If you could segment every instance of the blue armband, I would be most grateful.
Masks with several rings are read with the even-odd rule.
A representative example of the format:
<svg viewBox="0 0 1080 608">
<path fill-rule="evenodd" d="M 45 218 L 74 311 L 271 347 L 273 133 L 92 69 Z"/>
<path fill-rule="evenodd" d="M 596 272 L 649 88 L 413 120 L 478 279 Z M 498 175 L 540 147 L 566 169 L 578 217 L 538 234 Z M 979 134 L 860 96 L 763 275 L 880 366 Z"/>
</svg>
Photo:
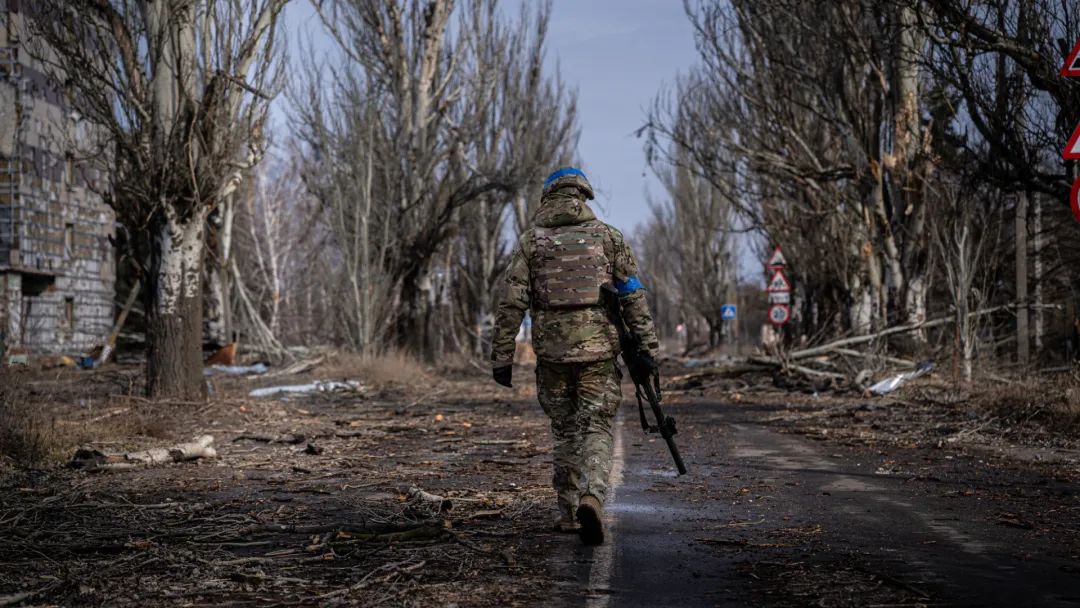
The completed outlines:
<svg viewBox="0 0 1080 608">
<path fill-rule="evenodd" d="M 630 276 L 625 282 L 615 278 L 614 284 L 620 297 L 627 296 L 639 290 L 645 289 L 644 287 L 636 276 Z"/>
</svg>

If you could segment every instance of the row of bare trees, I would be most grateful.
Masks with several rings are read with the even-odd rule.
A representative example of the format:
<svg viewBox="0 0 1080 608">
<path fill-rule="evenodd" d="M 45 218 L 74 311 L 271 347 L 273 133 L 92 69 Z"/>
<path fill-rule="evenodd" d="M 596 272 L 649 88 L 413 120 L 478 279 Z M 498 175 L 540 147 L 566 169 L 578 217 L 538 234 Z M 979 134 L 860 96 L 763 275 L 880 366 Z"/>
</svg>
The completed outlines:
<svg viewBox="0 0 1080 608">
<path fill-rule="evenodd" d="M 332 270 L 342 286 L 335 299 L 342 336 L 358 351 L 370 354 L 394 345 L 430 360 L 446 350 L 480 351 L 494 305 L 493 289 L 507 256 L 506 227 L 511 216 L 523 225 L 545 170 L 570 154 L 576 139 L 574 97 L 556 77 L 546 74 L 543 63 L 550 4 L 541 4 L 511 22 L 493 0 L 435 0 L 405 3 L 340 0 L 319 5 L 321 20 L 338 45 L 344 62 L 294 86 L 292 97 L 299 173 L 309 194 L 316 200 L 336 263 Z"/>
<path fill-rule="evenodd" d="M 1080 5 L 1047 0 L 936 1 L 932 0 L 844 0 L 823 4 L 781 0 L 686 0 L 684 6 L 695 32 L 700 63 L 659 98 L 649 114 L 647 151 L 658 175 L 684 174 L 709 184 L 696 197 L 693 223 L 712 228 L 710 200 L 724 198 L 733 218 L 713 230 L 713 244 L 720 247 L 735 226 L 748 226 L 765 241 L 782 245 L 792 263 L 798 333 L 810 336 L 866 333 L 897 325 L 923 323 L 930 316 L 954 314 L 962 321 L 954 336 L 969 362 L 976 336 L 990 331 L 965 313 L 992 301 L 1008 304 L 1026 327 L 1029 306 L 1044 309 L 1026 294 L 1027 275 L 1036 272 L 1038 298 L 1072 290 L 1075 272 L 1053 273 L 1074 261 L 1066 200 L 1075 169 L 1060 161 L 1060 149 L 1080 115 L 1080 85 L 1056 74 L 1070 43 L 1080 37 Z M 659 212 L 642 234 L 685 229 L 683 216 Z M 717 269 L 705 267 L 689 281 L 695 285 L 715 285 Z M 681 192 L 670 189 L 663 209 L 685 209 Z M 685 274 L 686 243 L 672 240 L 672 253 Z M 711 294 L 701 289 L 682 298 L 688 309 Z M 907 348 L 924 348 L 928 335 L 915 331 Z M 651 271 L 662 274 L 668 264 L 659 258 Z M 1048 277 L 1067 277 L 1052 285 Z"/>
<path fill-rule="evenodd" d="M 288 0 L 41 0 L 27 11 L 36 56 L 68 91 L 68 102 L 80 126 L 68 147 L 79 151 L 80 164 L 110 177 L 100 189 L 123 228 L 124 258 L 142 282 L 148 353 L 148 394 L 189 399 L 203 396 L 202 357 L 204 342 L 225 343 L 238 334 L 257 351 L 282 356 L 290 345 L 337 343 L 369 354 L 399 347 L 431 359 L 450 349 L 481 353 L 490 330 L 495 283 L 505 265 L 512 231 L 526 226 L 545 171 L 572 157 L 577 137 L 575 95 L 544 64 L 550 2 L 522 5 L 519 16 L 503 10 L 496 0 L 316 0 L 313 4 L 337 51 L 324 58 L 313 52 L 291 63 L 284 53 L 282 11 Z M 268 115 L 273 99 L 287 90 L 288 130 L 268 163 Z"/>
<path fill-rule="evenodd" d="M 283 354 L 290 345 L 336 344 L 369 355 L 397 348 L 431 360 L 449 351 L 481 356 L 490 338 L 496 285 L 508 259 L 509 239 L 528 224 L 543 178 L 553 165 L 570 160 L 577 138 L 575 95 L 543 65 L 550 3 L 524 5 L 520 14 L 511 19 L 495 0 L 383 2 L 330 0 L 315 4 L 321 23 L 337 47 L 331 57 L 308 56 L 298 61 L 310 69 L 289 84 L 289 135 L 279 156 L 261 168 L 259 177 L 239 193 L 228 224 L 235 236 L 226 262 L 231 320 L 222 334 L 238 329 L 250 345 L 269 354 Z"/>
</svg>

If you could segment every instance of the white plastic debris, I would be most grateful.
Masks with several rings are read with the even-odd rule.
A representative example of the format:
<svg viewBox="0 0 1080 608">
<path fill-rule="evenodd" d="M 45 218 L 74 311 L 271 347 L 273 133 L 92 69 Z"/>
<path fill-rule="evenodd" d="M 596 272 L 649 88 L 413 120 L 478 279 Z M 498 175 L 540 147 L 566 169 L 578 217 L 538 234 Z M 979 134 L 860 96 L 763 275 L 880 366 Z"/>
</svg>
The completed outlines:
<svg viewBox="0 0 1080 608">
<path fill-rule="evenodd" d="M 252 374 L 259 375 L 267 373 L 270 368 L 264 363 L 260 362 L 252 365 L 244 366 L 237 366 L 215 365 L 204 368 L 204 376 L 225 375 L 248 375 Z"/>
<path fill-rule="evenodd" d="M 929 360 L 918 363 L 914 370 L 896 375 L 881 381 L 875 384 L 868 389 L 873 395 L 884 395 L 894 391 L 901 386 L 914 379 L 922 376 L 928 373 L 934 369 L 934 363 Z"/>
<path fill-rule="evenodd" d="M 355 391 L 361 388 L 360 383 L 355 381 L 346 381 L 342 382 L 332 381 L 317 381 L 309 384 L 277 386 L 254 389 L 248 395 L 253 398 L 261 398 L 281 395 L 300 394 L 325 393 L 339 391 Z"/>
</svg>

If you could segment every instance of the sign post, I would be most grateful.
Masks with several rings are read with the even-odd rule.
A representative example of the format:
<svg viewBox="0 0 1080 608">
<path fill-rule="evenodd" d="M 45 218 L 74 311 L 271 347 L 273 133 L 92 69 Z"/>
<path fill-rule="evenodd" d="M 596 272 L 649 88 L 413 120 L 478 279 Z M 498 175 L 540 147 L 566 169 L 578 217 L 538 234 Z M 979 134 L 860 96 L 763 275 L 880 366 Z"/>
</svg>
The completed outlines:
<svg viewBox="0 0 1080 608">
<path fill-rule="evenodd" d="M 787 261 L 778 245 L 766 263 L 770 276 L 766 291 L 769 297 L 768 320 L 782 337 L 779 343 L 783 344 L 783 327 L 789 323 L 792 315 L 790 306 L 792 286 L 784 271 Z"/>
<path fill-rule="evenodd" d="M 1060 71 L 1061 76 L 1068 78 L 1080 78 L 1080 40 L 1078 40 L 1068 55 Z M 1062 153 L 1062 158 L 1067 161 L 1080 161 L 1080 125 L 1076 126 Z M 1075 219 L 1080 223 L 1080 175 L 1076 172 L 1074 167 L 1073 173 L 1075 177 L 1071 190 L 1069 203 Z"/>
</svg>

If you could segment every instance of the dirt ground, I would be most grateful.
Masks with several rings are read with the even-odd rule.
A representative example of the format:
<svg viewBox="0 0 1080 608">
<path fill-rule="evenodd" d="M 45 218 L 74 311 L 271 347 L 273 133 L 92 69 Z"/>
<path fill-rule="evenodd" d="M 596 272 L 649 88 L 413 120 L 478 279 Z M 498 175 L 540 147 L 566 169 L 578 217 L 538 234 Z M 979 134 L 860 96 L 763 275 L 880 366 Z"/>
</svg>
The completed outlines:
<svg viewBox="0 0 1080 608">
<path fill-rule="evenodd" d="M 149 402 L 141 398 L 140 369 L 113 365 L 94 372 L 0 370 L 0 590 L 0 605 L 126 606 L 283 605 L 353 606 L 539 606 L 575 596 L 597 560 L 551 530 L 555 494 L 550 488 L 550 436 L 526 367 L 515 371 L 516 391 L 500 389 L 478 372 L 425 369 L 404 360 L 365 364 L 344 357 L 299 374 L 256 378 L 213 377 L 207 403 Z M 644 501 L 612 506 L 617 518 L 614 564 L 629 564 L 613 580 L 627 590 L 643 581 L 633 573 L 651 563 L 671 532 L 657 528 L 654 542 L 635 528 L 634 514 L 651 512 L 659 496 L 697 528 L 769 502 L 756 485 L 752 454 L 798 447 L 772 438 L 775 430 L 818 445 L 819 457 L 882 480 L 901 480 L 896 495 L 918 488 L 948 511 L 951 501 L 977 503 L 980 530 L 1016 530 L 1034 540 L 1056 538 L 1065 554 L 1080 553 L 1075 485 L 1080 476 L 1071 378 L 961 393 L 940 377 L 931 377 L 886 398 L 672 382 L 666 400 L 685 425 L 680 439 L 695 475 L 673 486 L 661 447 L 630 430 L 623 501 Z M 829 518 L 830 508 L 775 490 L 770 500 L 804 522 L 783 519 L 779 529 L 758 525 L 682 539 L 730 565 L 734 577 L 720 582 L 733 596 L 752 605 L 800 605 L 816 596 L 828 605 L 859 605 L 840 600 L 855 587 L 843 577 L 874 582 L 857 568 L 783 555 L 743 561 L 748 552 L 842 546 L 845 526 Z M 214 436 L 217 457 L 138 470 L 89 472 L 64 466 L 79 445 L 117 452 L 173 445 L 203 434 Z M 285 398 L 249 399 L 250 389 L 316 380 L 359 380 L 361 388 Z M 927 605 L 924 596 L 894 585 L 885 599 Z M 814 481 L 799 473 L 788 481 L 761 481 L 787 488 L 809 487 Z M 409 497 L 414 487 L 450 500 L 442 504 Z M 758 434 L 762 445 L 739 446 L 738 441 Z M 635 425 L 626 403 L 621 424 Z M 625 605 L 655 605 L 642 596 Z M 699 572 L 691 584 L 713 584 Z M 808 460 L 811 477 L 822 466 Z M 762 429 L 739 436 L 737 428 Z"/>
<path fill-rule="evenodd" d="M 547 581 L 535 538 L 550 533 L 554 495 L 549 485 L 547 422 L 527 391 L 493 391 L 473 377 L 445 378 L 412 368 L 391 373 L 401 377 L 349 391 L 281 399 L 250 399 L 245 396 L 252 386 L 301 383 L 314 378 L 342 379 L 349 370 L 324 368 L 303 375 L 249 380 L 215 378 L 209 403 L 150 403 L 129 394 L 138 391 L 138 370 L 112 367 L 93 372 L 66 370 L 3 376 L 7 392 L 40 409 L 44 449 L 55 460 L 78 444 L 116 451 L 170 445 L 205 433 L 214 436 L 217 458 L 131 471 L 87 473 L 53 465 L 27 470 L 9 467 L 0 482 L 0 605 L 289 605 L 383 605 L 500 606 L 535 604 Z M 450 510 L 407 499 L 412 486 L 450 499 Z"/>
</svg>

